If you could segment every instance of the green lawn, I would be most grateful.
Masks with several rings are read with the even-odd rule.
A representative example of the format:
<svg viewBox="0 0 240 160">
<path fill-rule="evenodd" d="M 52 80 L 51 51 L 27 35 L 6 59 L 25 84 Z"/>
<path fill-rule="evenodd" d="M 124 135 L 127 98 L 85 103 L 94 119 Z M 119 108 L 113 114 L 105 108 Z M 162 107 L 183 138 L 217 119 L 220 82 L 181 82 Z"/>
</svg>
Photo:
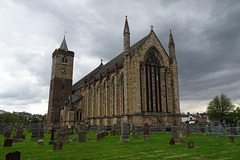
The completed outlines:
<svg viewBox="0 0 240 160">
<path fill-rule="evenodd" d="M 188 137 L 184 137 L 186 142 L 193 140 L 195 148 L 191 149 L 188 148 L 186 143 L 185 144 L 175 143 L 177 144 L 172 146 L 168 144 L 171 137 L 171 134 L 159 134 L 161 133 L 150 134 L 151 140 L 149 141 L 142 141 L 141 139 L 142 135 L 139 135 L 139 139 L 130 139 L 130 143 L 119 143 L 120 136 L 109 136 L 105 137 L 102 141 L 98 141 L 95 139 L 89 140 L 84 143 L 79 143 L 76 141 L 72 141 L 67 144 L 63 144 L 63 151 L 53 151 L 53 145 L 48 145 L 48 141 L 50 138 L 50 134 L 45 134 L 44 142 L 44 146 L 38 146 L 36 141 L 30 141 L 31 133 L 27 133 L 26 140 L 17 143 L 13 143 L 13 146 L 10 148 L 3 148 L 4 139 L 2 135 L 0 135 L 0 160 L 5 160 L 5 156 L 8 152 L 15 151 L 21 151 L 21 160 L 55 160 L 53 159 L 62 160 L 69 160 L 90 159 L 88 160 L 97 159 L 110 159 L 108 160 L 117 159 L 185 159 L 202 159 L 206 160 L 221 159 L 240 159 L 240 138 L 235 138 L 235 143 L 230 143 L 228 138 L 222 137 L 215 138 L 214 136 L 192 135 Z M 96 133 L 89 132 L 87 137 L 96 137 Z M 78 135 L 74 135 L 70 137 L 75 137 Z"/>
</svg>

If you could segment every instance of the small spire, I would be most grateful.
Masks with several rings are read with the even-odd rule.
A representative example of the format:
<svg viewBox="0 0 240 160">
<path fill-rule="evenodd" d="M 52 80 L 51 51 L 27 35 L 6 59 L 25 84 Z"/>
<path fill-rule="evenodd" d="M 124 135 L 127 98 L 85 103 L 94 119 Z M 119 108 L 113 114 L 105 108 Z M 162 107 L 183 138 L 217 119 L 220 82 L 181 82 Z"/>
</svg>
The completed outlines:
<svg viewBox="0 0 240 160">
<path fill-rule="evenodd" d="M 130 34 L 129 26 L 128 23 L 127 18 L 127 14 L 126 16 L 125 25 L 124 29 L 124 33 L 129 33 Z"/>
<path fill-rule="evenodd" d="M 172 34 L 171 30 L 170 29 L 169 42 L 169 48 L 171 46 L 175 46 L 174 40 Z"/>
<path fill-rule="evenodd" d="M 60 48 L 61 49 L 65 51 L 68 51 L 68 49 L 65 37 L 65 33 L 67 33 L 65 30 L 64 35 L 64 37 L 62 42 Z"/>
<path fill-rule="evenodd" d="M 101 59 L 101 64 L 99 65 L 103 65 L 103 59 Z"/>
</svg>

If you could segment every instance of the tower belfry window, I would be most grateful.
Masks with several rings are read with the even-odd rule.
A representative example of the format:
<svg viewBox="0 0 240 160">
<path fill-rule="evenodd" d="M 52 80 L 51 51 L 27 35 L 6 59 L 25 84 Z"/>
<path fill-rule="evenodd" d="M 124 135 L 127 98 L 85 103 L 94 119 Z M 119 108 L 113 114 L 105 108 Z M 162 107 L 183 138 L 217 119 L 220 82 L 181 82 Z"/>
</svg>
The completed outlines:
<svg viewBox="0 0 240 160">
<path fill-rule="evenodd" d="M 67 64 L 68 62 L 67 56 L 66 58 L 65 55 L 62 59 L 62 63 L 63 63 Z"/>
</svg>

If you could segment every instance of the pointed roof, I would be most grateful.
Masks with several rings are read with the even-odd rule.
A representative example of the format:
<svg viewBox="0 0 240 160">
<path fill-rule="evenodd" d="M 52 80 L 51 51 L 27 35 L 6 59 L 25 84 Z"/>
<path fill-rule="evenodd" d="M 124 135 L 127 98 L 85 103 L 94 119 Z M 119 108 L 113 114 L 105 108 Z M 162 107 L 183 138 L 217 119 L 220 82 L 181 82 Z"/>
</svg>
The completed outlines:
<svg viewBox="0 0 240 160">
<path fill-rule="evenodd" d="M 129 24 L 128 26 L 127 15 L 126 17 L 124 31 L 124 33 L 129 33 L 130 35 Z"/>
<path fill-rule="evenodd" d="M 65 35 L 61 44 L 60 49 L 65 50 L 63 51 L 68 51 L 67 42 L 66 44 Z"/>
<path fill-rule="evenodd" d="M 169 42 L 169 46 L 168 44 L 169 48 L 171 46 L 175 46 L 174 40 L 172 34 L 171 30 L 170 29 Z"/>
<path fill-rule="evenodd" d="M 121 53 L 107 63 L 103 65 L 102 63 L 96 68 L 91 72 L 77 82 L 72 86 L 72 91 L 76 91 L 78 89 L 83 86 L 86 81 L 90 82 L 90 81 L 94 80 L 94 76 L 96 78 L 100 76 L 101 73 L 105 73 L 110 71 L 114 69 L 117 63 L 120 68 L 123 67 L 124 59 L 125 52 L 123 52 Z M 167 53 L 159 40 L 156 35 L 152 28 L 149 34 L 136 43 L 130 47 L 130 56 L 134 56 L 138 51 L 144 44 L 147 39 L 152 35 L 150 34 L 154 34 L 154 35 L 159 43 L 162 47 L 166 55 L 167 56 L 168 56 Z M 126 21 L 125 26 L 126 29 L 126 25 L 128 29 L 128 25 Z"/>
</svg>

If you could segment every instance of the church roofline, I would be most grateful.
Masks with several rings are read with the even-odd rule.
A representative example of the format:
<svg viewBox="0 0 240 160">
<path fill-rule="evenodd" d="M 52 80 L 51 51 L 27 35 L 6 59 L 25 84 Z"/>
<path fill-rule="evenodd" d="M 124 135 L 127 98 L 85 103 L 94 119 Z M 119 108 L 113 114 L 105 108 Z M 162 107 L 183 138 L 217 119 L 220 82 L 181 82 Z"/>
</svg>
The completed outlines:
<svg viewBox="0 0 240 160">
<path fill-rule="evenodd" d="M 99 77 L 101 73 L 105 73 L 105 75 L 107 71 L 111 72 L 114 68 L 115 70 L 115 64 L 117 63 L 120 67 L 123 66 L 124 58 L 124 52 L 122 52 L 107 63 L 104 65 L 100 65 L 78 81 L 72 86 L 72 91 L 75 91 L 84 86 L 84 84 L 87 80 L 89 82 L 93 80 L 95 76 L 96 79 L 97 78 Z M 150 33 L 146 36 L 140 40 L 130 47 L 130 56 L 133 56 L 142 46 L 151 34 L 153 33 L 162 47 L 165 52 L 167 56 L 168 57 L 169 57 L 167 53 L 161 43 L 152 29 L 151 29 Z"/>
</svg>

